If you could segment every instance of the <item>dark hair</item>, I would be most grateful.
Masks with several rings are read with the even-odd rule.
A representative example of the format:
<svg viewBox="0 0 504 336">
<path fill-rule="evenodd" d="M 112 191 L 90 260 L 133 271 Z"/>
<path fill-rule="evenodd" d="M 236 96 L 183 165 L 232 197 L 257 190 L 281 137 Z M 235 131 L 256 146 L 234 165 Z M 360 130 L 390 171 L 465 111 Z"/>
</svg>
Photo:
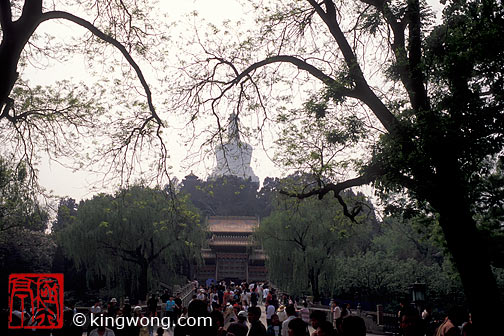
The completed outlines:
<svg viewBox="0 0 504 336">
<path fill-rule="evenodd" d="M 255 307 L 249 307 L 248 309 L 248 313 L 253 315 L 259 318 L 260 318 L 261 314 L 261 310 L 259 306 L 258 308 L 257 306 Z"/>
<path fill-rule="evenodd" d="M 333 335 L 334 331 L 333 324 L 328 321 L 325 321 L 321 322 L 318 328 L 319 328 L 323 331 L 325 335 Z"/>
<path fill-rule="evenodd" d="M 285 310 L 287 314 L 288 315 L 290 316 L 295 315 L 296 311 L 294 305 L 291 304 L 287 306 Z"/>
<path fill-rule="evenodd" d="M 458 306 L 453 306 L 449 308 L 448 313 L 448 317 L 452 322 L 454 325 L 458 325 L 468 319 L 468 315 L 466 311 L 462 308 Z"/>
<path fill-rule="evenodd" d="M 210 313 L 210 317 L 211 317 L 213 321 L 221 323 L 220 324 L 220 326 L 224 326 L 224 316 L 221 311 L 215 310 Z M 214 324 L 217 325 L 217 323 Z"/>
<path fill-rule="evenodd" d="M 293 318 L 288 324 L 288 329 L 292 330 L 294 336 L 304 336 L 306 335 L 307 325 L 301 318 Z"/>
<path fill-rule="evenodd" d="M 200 300 L 192 300 L 188 307 L 188 316 L 193 317 L 197 317 L 208 316 L 207 306 L 206 303 Z"/>
<path fill-rule="evenodd" d="M 342 326 L 343 334 L 345 336 L 365 336 L 366 334 L 366 328 L 364 320 L 361 317 L 357 316 L 349 316 L 345 318 L 344 318 L 342 322 Z"/>
<path fill-rule="evenodd" d="M 409 317 L 419 317 L 420 315 L 418 310 L 412 307 L 406 307 L 403 311 L 403 315 L 407 315 Z"/>
<path fill-rule="evenodd" d="M 316 320 L 320 322 L 326 321 L 326 316 L 325 312 L 318 310 L 314 310 L 310 315 L 310 319 L 312 319 Z"/>
</svg>

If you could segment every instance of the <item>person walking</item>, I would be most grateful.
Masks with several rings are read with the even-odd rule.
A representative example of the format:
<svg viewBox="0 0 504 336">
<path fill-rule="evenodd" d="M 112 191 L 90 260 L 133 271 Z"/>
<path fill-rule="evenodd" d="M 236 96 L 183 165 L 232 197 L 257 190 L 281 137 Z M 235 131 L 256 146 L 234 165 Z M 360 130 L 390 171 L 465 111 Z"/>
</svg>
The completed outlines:
<svg viewBox="0 0 504 336">
<path fill-rule="evenodd" d="M 258 307 L 250 307 L 248 310 L 248 319 L 250 323 L 251 326 L 249 331 L 248 336 L 266 336 L 266 329 L 265 327 L 260 320 L 261 313 L 261 309 Z"/>
<path fill-rule="evenodd" d="M 246 320 L 247 320 L 247 312 L 243 311 L 240 311 L 237 315 L 238 321 L 230 324 L 227 330 L 228 332 L 233 334 L 236 336 L 246 336 L 248 332 L 249 328 L 248 328 Z"/>
<path fill-rule="evenodd" d="M 284 336 L 289 336 L 288 331 L 288 326 L 291 321 L 296 318 L 296 312 L 294 306 L 291 304 L 285 308 L 285 313 L 286 311 L 287 318 L 282 324 L 282 328 L 281 335 Z"/>
<path fill-rule="evenodd" d="M 266 316 L 267 326 L 270 326 L 271 324 L 271 319 L 273 315 L 276 311 L 275 306 L 270 302 L 268 302 L 266 308 Z"/>
<path fill-rule="evenodd" d="M 271 324 L 267 329 L 267 336 L 281 336 L 282 324 L 279 319 L 277 314 L 273 314 L 271 320 Z"/>
<path fill-rule="evenodd" d="M 341 316 L 341 309 L 339 306 L 337 301 L 333 301 L 332 305 L 331 310 L 333 317 L 333 326 L 336 330 L 337 328 L 337 322 L 338 320 Z"/>
<path fill-rule="evenodd" d="M 300 316 L 305 323 L 309 324 L 310 322 L 310 312 L 308 308 L 308 304 L 305 300 L 303 303 L 303 307 L 300 311 Z"/>
<path fill-rule="evenodd" d="M 287 325 L 288 331 L 286 335 L 291 336 L 306 336 L 307 332 L 307 325 L 303 322 L 301 318 L 295 318 L 289 321 L 288 327 Z"/>
</svg>

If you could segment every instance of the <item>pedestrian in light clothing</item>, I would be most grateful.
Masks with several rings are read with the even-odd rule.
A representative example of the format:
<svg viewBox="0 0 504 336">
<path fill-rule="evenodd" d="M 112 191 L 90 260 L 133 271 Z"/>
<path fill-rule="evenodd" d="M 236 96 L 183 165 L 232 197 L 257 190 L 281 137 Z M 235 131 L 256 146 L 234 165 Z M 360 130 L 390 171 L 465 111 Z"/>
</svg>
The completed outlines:
<svg viewBox="0 0 504 336">
<path fill-rule="evenodd" d="M 269 303 L 266 308 L 266 316 L 267 326 L 270 326 L 271 324 L 271 319 L 273 315 L 274 313 L 275 315 L 276 310 L 273 304 Z"/>
<path fill-rule="evenodd" d="M 282 328 L 281 335 L 284 336 L 289 336 L 288 331 L 288 326 L 291 321 L 296 318 L 296 312 L 294 306 L 291 304 L 285 308 L 285 313 L 286 311 L 287 318 L 282 324 Z"/>
<path fill-rule="evenodd" d="M 249 329 L 246 322 L 247 318 L 248 317 L 246 312 L 244 311 L 240 311 L 237 315 L 238 321 L 230 324 L 227 330 L 228 332 L 233 334 L 236 336 L 246 336 Z"/>
<path fill-rule="evenodd" d="M 308 304 L 305 300 L 303 303 L 303 307 L 300 311 L 300 318 L 307 324 L 311 323 L 310 322 L 310 312 L 308 308 Z"/>
<path fill-rule="evenodd" d="M 340 320 L 341 314 L 341 309 L 338 304 L 337 301 L 334 301 L 332 305 L 331 309 L 333 316 L 333 327 L 336 328 L 337 328 L 337 322 L 339 318 Z"/>
</svg>

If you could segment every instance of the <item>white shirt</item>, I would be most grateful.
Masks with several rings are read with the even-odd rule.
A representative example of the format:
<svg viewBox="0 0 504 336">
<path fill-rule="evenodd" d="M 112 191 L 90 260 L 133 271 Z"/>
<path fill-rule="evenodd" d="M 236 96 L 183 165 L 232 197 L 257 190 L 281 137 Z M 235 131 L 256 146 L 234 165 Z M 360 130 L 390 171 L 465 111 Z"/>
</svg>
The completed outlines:
<svg viewBox="0 0 504 336">
<path fill-rule="evenodd" d="M 284 309 L 283 311 L 281 311 L 277 312 L 278 317 L 280 322 L 285 322 L 283 321 L 287 320 L 287 314 Z"/>
<path fill-rule="evenodd" d="M 281 335 L 284 336 L 288 336 L 288 325 L 291 320 L 295 319 L 295 316 L 289 316 L 282 324 L 282 328 Z"/>
<path fill-rule="evenodd" d="M 266 287 L 263 291 L 263 298 L 266 298 L 269 292 L 269 289 L 267 288 Z"/>
<path fill-rule="evenodd" d="M 335 306 L 337 307 L 334 307 L 333 312 L 333 320 L 335 320 L 341 317 L 341 310 L 339 306 Z"/>
<path fill-rule="evenodd" d="M 268 305 L 267 309 L 266 310 L 266 319 L 271 319 L 271 317 L 275 312 L 275 307 L 272 305 Z"/>
</svg>

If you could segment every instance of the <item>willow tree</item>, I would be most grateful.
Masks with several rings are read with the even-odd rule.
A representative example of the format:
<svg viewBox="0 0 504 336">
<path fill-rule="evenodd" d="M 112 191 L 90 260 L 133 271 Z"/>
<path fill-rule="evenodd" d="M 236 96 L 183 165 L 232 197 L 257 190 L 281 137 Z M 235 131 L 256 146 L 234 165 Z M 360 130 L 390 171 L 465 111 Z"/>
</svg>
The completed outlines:
<svg viewBox="0 0 504 336">
<path fill-rule="evenodd" d="M 194 261 L 201 245 L 203 234 L 198 215 L 183 197 L 176 198 L 162 190 L 138 186 L 122 190 L 113 195 L 99 195 L 81 203 L 78 208 L 76 219 L 60 232 L 59 240 L 68 255 L 79 265 L 84 265 L 89 277 L 102 276 L 110 282 L 124 287 L 125 280 L 131 276 L 140 298 L 144 298 L 150 287 L 149 278 L 159 277 L 164 273 L 176 275 L 180 260 L 189 259 Z"/>
<path fill-rule="evenodd" d="M 314 118 L 341 126 L 346 116 L 358 120 L 345 126 L 371 135 L 360 139 L 339 137 L 337 127 L 334 136 L 328 133 L 325 144 L 350 143 L 355 149 L 339 167 L 341 172 L 324 177 L 327 170 L 319 166 L 330 161 L 333 172 L 337 170 L 339 157 L 317 157 L 318 165 L 300 165 L 307 171 L 321 174 L 319 182 L 292 196 L 301 198 L 337 195 L 348 188 L 372 183 L 390 203 L 402 197 L 409 208 L 434 215 L 438 220 L 460 276 L 478 334 L 490 334 L 504 311 L 491 265 L 498 257 L 490 253 L 483 229 L 475 218 L 482 200 L 488 197 L 487 190 L 481 186 L 495 168 L 496 161 L 504 148 L 503 64 L 504 60 L 504 9 L 501 1 L 484 0 L 446 1 L 441 23 L 435 20 L 424 1 L 416 0 L 391 1 L 387 0 L 333 1 L 298 0 L 286 2 L 274 1 L 269 6 L 261 2 L 254 3 L 258 16 L 256 28 L 234 34 L 237 26 L 229 25 L 222 29 L 223 37 L 213 43 L 200 37 L 197 42 L 206 55 L 193 61 L 188 69 L 193 78 L 188 97 L 199 109 L 192 114 L 208 110 L 215 114 L 221 105 L 231 105 L 237 114 L 258 113 L 265 122 L 276 119 L 274 109 L 287 110 L 297 107 L 297 113 L 280 119 L 288 128 L 307 118 Z M 309 157 L 312 151 L 301 147 L 290 162 L 293 166 L 316 161 Z"/>
<path fill-rule="evenodd" d="M 263 219 L 256 233 L 262 244 L 268 257 L 267 264 L 271 280 L 283 289 L 296 293 L 307 292 L 308 287 L 316 302 L 320 300 L 321 288 L 320 284 L 323 278 L 330 277 L 334 274 L 332 259 L 350 255 L 365 250 L 364 241 L 369 245 L 374 222 L 374 213 L 368 209 L 355 217 L 353 221 L 344 214 L 344 209 L 336 199 L 326 198 L 321 201 L 310 199 L 302 202 L 296 199 L 287 199 L 283 197 L 274 202 L 271 214 Z M 364 204 L 363 196 L 356 196 L 352 193 L 348 193 L 340 198 L 350 203 Z"/>
</svg>

